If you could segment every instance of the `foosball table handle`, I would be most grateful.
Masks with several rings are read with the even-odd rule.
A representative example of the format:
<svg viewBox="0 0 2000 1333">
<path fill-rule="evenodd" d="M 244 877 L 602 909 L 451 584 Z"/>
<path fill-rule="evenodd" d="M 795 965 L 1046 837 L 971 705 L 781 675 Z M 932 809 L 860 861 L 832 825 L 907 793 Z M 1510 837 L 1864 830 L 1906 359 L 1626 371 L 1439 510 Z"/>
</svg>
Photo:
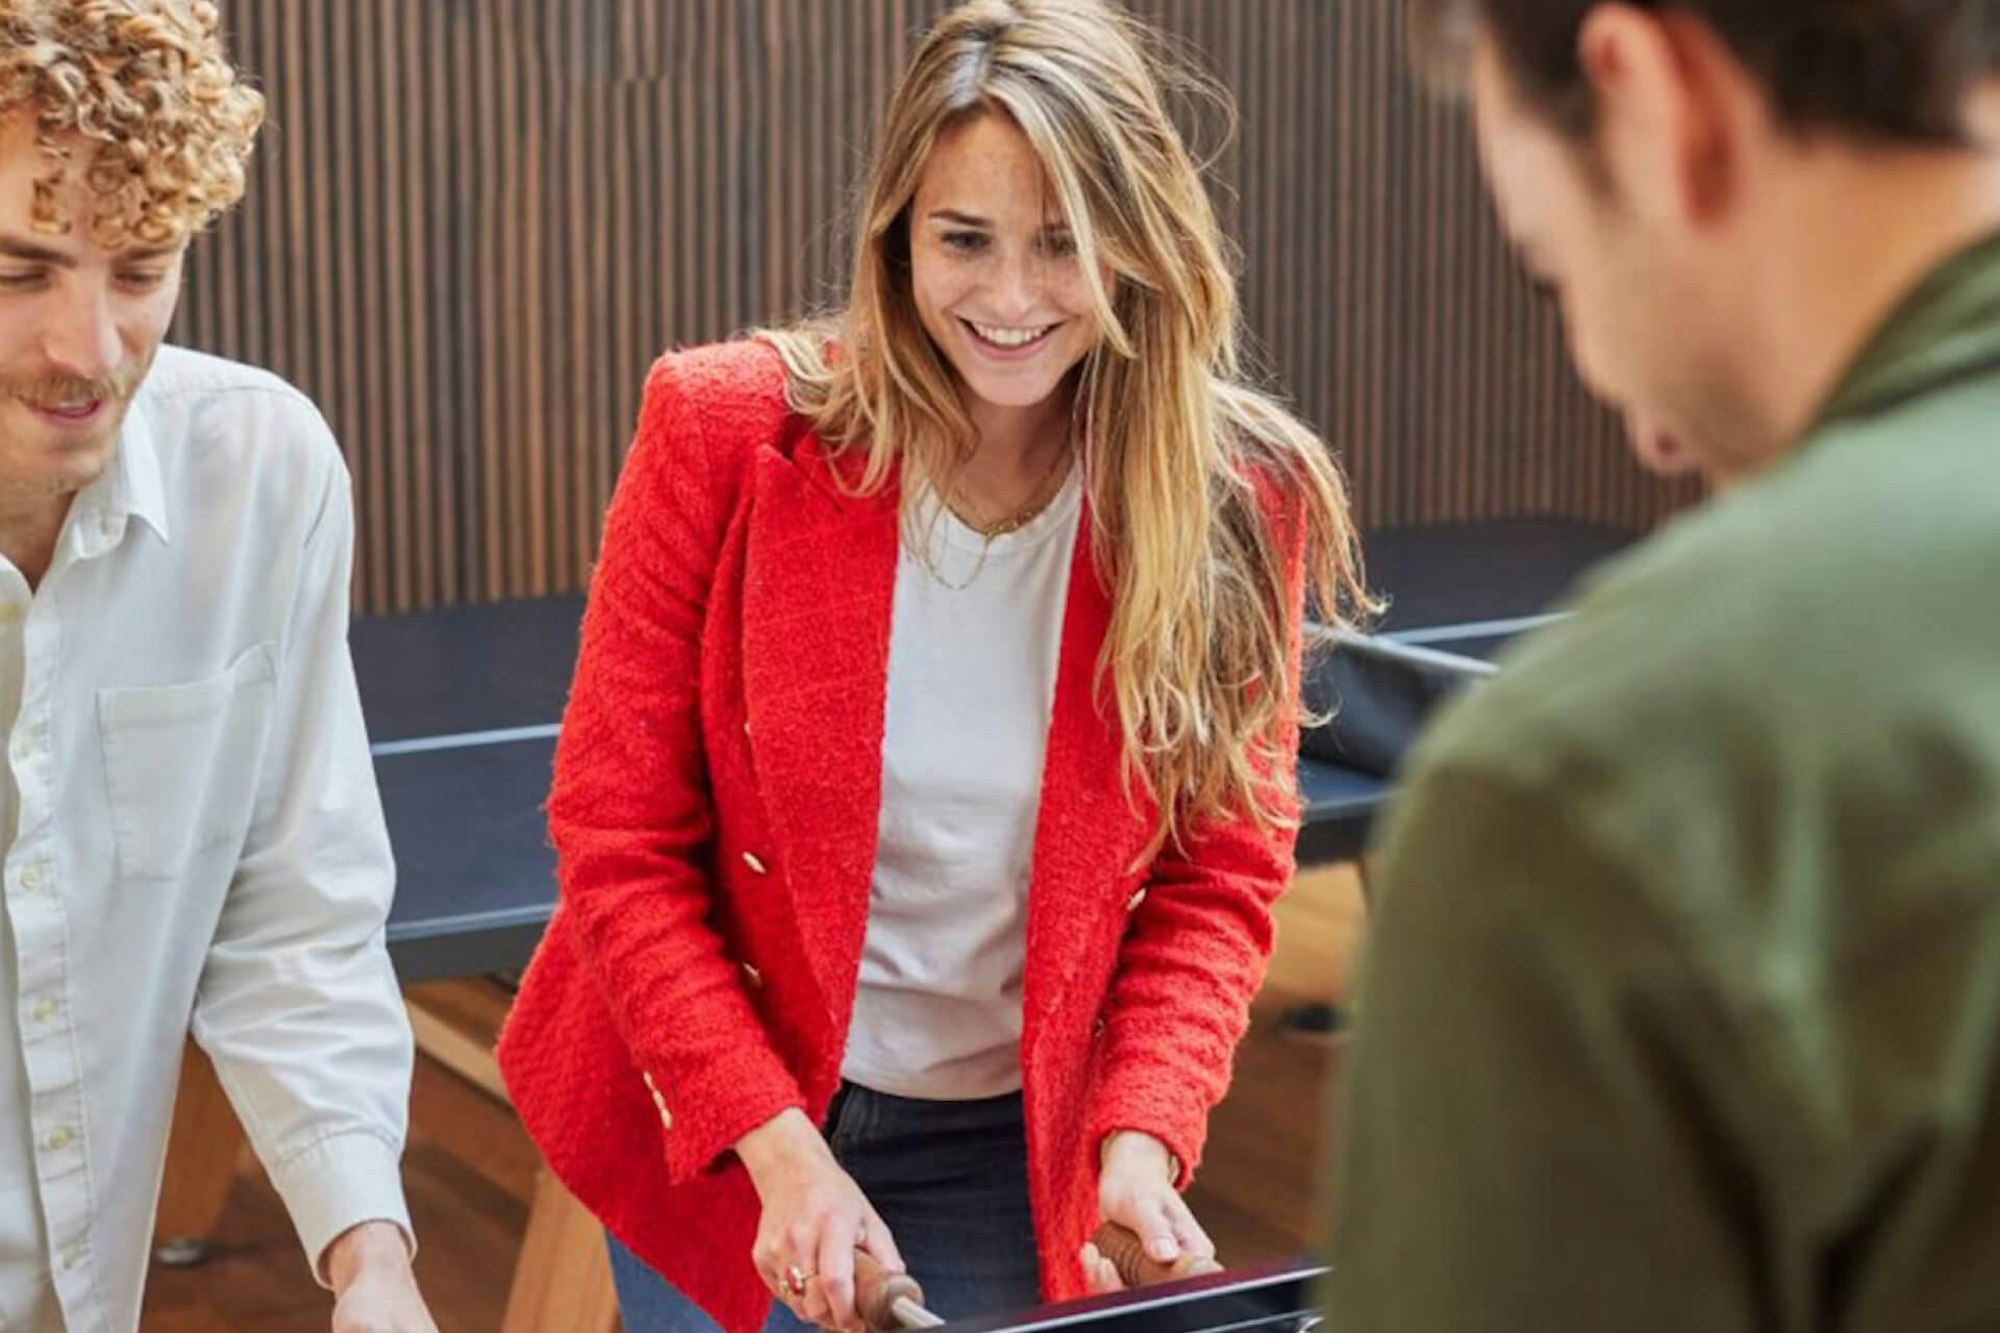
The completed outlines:
<svg viewBox="0 0 2000 1333">
<path fill-rule="evenodd" d="M 1127 1287 L 1143 1287 L 1222 1271 L 1222 1266 L 1213 1259 L 1184 1252 L 1173 1263 L 1162 1263 L 1149 1257 L 1140 1236 L 1118 1223 L 1105 1222 L 1091 1239 L 1099 1252 L 1110 1261 Z"/>
<path fill-rule="evenodd" d="M 903 1330 L 942 1326 L 943 1321 L 924 1307 L 924 1295 L 918 1282 L 906 1273 L 892 1273 L 868 1252 L 857 1249 L 855 1253 L 855 1306 L 870 1333 L 899 1333 Z"/>
<path fill-rule="evenodd" d="M 938 1327 L 944 1322 L 925 1308 L 921 1285 L 906 1273 L 892 1273 L 866 1251 L 856 1249 L 855 1258 L 855 1297 L 857 1310 L 870 1333 L 899 1333 L 903 1330 Z M 1092 1239 L 1098 1250 L 1111 1262 L 1128 1288 L 1148 1286 L 1222 1271 L 1221 1265 L 1211 1258 L 1185 1253 L 1175 1262 L 1165 1265 L 1146 1256 L 1140 1236 L 1119 1224 L 1104 1222 Z"/>
</svg>

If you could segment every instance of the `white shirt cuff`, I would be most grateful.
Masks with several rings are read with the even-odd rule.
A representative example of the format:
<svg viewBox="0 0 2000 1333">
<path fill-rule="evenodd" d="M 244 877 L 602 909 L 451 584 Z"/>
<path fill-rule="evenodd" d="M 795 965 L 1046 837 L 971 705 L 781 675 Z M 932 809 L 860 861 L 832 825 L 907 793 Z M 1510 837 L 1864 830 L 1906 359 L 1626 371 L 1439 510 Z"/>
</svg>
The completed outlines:
<svg viewBox="0 0 2000 1333">
<path fill-rule="evenodd" d="M 328 1285 L 322 1264 L 327 1247 L 344 1232 L 361 1223 L 380 1220 L 395 1224 L 402 1232 L 414 1258 L 416 1246 L 400 1178 L 400 1154 L 382 1139 L 363 1131 L 334 1135 L 290 1157 L 270 1171 L 271 1178 L 290 1215 L 315 1278 L 324 1286 Z"/>
</svg>

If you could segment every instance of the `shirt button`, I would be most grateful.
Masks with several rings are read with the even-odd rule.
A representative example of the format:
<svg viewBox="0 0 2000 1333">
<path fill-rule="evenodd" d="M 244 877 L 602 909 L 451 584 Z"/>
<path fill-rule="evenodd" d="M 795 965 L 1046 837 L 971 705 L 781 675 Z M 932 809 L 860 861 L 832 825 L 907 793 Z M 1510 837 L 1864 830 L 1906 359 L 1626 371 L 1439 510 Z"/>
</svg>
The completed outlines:
<svg viewBox="0 0 2000 1333">
<path fill-rule="evenodd" d="M 767 867 L 757 856 L 746 850 L 742 855 L 743 862 L 754 874 L 763 875 L 767 873 Z"/>
<path fill-rule="evenodd" d="M 20 879 L 22 887 L 31 891 L 39 889 L 42 883 L 43 877 L 39 868 L 32 865 L 23 870 Z"/>
<path fill-rule="evenodd" d="M 58 1008 L 55 1002 L 49 999 L 44 999 L 37 1003 L 33 1011 L 33 1016 L 36 1022 L 46 1023 L 55 1017 Z"/>
<path fill-rule="evenodd" d="M 62 1127 L 51 1133 L 46 1142 L 47 1148 L 53 1152 L 58 1152 L 68 1147 L 75 1140 L 70 1128 Z"/>
<path fill-rule="evenodd" d="M 12 625 L 18 622 L 22 616 L 22 610 L 18 603 L 7 602 L 0 604 L 0 625 Z"/>
<path fill-rule="evenodd" d="M 83 1252 L 81 1246 L 73 1244 L 64 1248 L 61 1255 L 61 1262 L 65 1271 L 74 1270 L 82 1260 Z"/>
</svg>

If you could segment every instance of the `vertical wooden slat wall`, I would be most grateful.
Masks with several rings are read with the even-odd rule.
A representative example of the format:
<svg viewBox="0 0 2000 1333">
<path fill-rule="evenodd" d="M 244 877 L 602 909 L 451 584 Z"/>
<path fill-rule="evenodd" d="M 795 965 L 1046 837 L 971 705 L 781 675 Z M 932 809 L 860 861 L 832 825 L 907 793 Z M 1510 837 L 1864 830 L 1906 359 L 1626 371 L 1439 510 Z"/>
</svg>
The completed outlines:
<svg viewBox="0 0 2000 1333">
<path fill-rule="evenodd" d="M 357 607 L 380 612 L 582 588 L 648 363 L 657 352 L 820 308 L 836 297 L 846 268 L 845 236 L 875 120 L 915 35 L 949 0 L 224 0 L 234 56 L 267 91 L 271 114 L 244 205 L 196 245 L 176 339 L 278 370 L 318 400 L 350 457 L 358 508 Z M 1574 385 L 1553 311 L 1526 289 L 1505 252 L 1479 188 L 1465 115 L 1416 89 L 1405 68 L 1400 0 L 1134 0 L 1235 92 L 1240 130 L 1217 164 L 1218 202 L 1243 255 L 1243 304 L 1258 363 L 1342 452 L 1368 525 L 1544 512 L 1643 527 L 1687 497 L 1642 477 L 1626 460 L 1614 422 Z"/>
</svg>

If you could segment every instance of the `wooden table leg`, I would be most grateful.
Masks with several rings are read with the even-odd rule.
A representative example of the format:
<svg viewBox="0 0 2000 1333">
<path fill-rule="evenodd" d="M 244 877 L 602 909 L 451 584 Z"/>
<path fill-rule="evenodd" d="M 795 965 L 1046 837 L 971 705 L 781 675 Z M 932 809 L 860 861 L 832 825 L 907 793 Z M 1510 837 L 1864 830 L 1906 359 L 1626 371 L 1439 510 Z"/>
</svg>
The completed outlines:
<svg viewBox="0 0 2000 1333">
<path fill-rule="evenodd" d="M 213 1236 L 237 1176 L 246 1138 L 207 1057 L 190 1041 L 186 1042 L 154 1232 L 156 1260 L 169 1266 L 188 1266 L 207 1257 Z"/>
<path fill-rule="evenodd" d="M 1351 1016 L 1343 1006 L 1330 1001 L 1314 1001 L 1290 1006 L 1280 1014 L 1279 1027 L 1288 1035 L 1316 1043 L 1335 1039 L 1348 1029 Z M 1359 886 L 1363 918 L 1372 904 L 1369 883 L 1369 860 L 1365 856 L 1352 863 Z"/>
<path fill-rule="evenodd" d="M 518 1258 L 502 1333 L 532 1333 L 557 1328 L 582 1333 L 616 1333 L 620 1322 L 601 1226 L 545 1168 L 538 1179 L 525 1239 Z"/>
<path fill-rule="evenodd" d="M 601 1226 L 544 1166 L 538 1173 L 524 1241 L 517 1257 L 502 1333 L 617 1333 L 620 1318 Z M 512 994 L 489 982 L 459 981 L 418 985 L 405 993 L 416 1044 L 425 1055 L 504 1105 L 508 1099 L 493 1053 L 493 1042 Z"/>
</svg>

